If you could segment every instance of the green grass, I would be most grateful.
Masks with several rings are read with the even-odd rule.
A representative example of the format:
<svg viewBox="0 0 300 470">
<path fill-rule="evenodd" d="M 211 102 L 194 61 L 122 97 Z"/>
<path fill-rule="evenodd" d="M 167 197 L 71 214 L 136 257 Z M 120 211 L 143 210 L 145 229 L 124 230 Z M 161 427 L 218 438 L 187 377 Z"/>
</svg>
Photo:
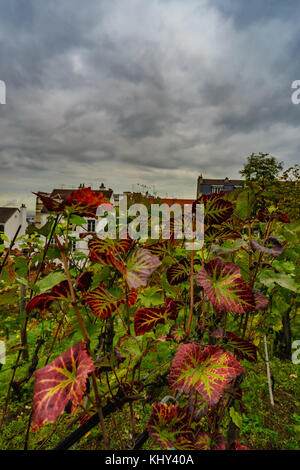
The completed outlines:
<svg viewBox="0 0 300 470">
<path fill-rule="evenodd" d="M 268 390 L 265 363 L 261 360 L 256 364 L 244 361 L 245 376 L 242 386 L 245 409 L 242 419 L 239 440 L 251 449 L 292 449 L 299 449 L 300 429 L 300 385 L 299 376 L 300 366 L 274 358 L 270 362 L 271 372 L 275 380 L 274 391 L 275 407 L 271 407 Z M 6 421 L 0 436 L 0 449 L 23 449 L 26 431 L 31 408 L 34 381 L 32 376 L 30 381 L 23 386 L 21 401 L 13 392 L 11 396 Z M 73 415 L 63 415 L 56 423 L 45 425 L 35 433 L 30 432 L 29 449 L 51 449 L 70 433 L 77 428 L 78 424 L 72 422 L 80 414 L 80 410 Z M 117 428 L 121 433 L 123 444 L 127 448 L 132 445 L 133 439 L 130 428 L 130 417 L 129 406 L 125 405 L 123 409 L 114 413 L 115 424 L 110 416 L 105 420 L 111 439 L 111 449 L 121 449 Z M 144 430 L 151 411 L 151 403 L 160 401 L 169 391 L 168 387 L 162 383 L 160 387 L 151 389 L 146 387 L 143 392 L 146 399 L 142 402 L 133 404 L 136 436 Z M 141 372 L 141 378 L 155 367 L 170 359 L 172 355 L 167 343 L 161 343 L 157 351 L 150 354 L 145 358 Z M 15 351 L 8 354 L 7 361 L 0 372 L 0 408 L 3 409 L 8 384 L 17 353 Z M 103 449 L 100 426 L 97 426 L 74 446 L 77 449 Z M 44 335 L 48 334 L 47 325 L 51 331 L 53 325 L 45 323 L 28 333 L 28 340 L 31 356 L 33 351 L 36 339 L 43 329 Z M 56 344 L 51 359 L 55 358 L 69 347 L 68 340 Z M 16 380 L 27 374 L 28 362 L 17 369 Z M 47 353 L 47 347 L 43 346 L 40 356 L 39 368 L 43 366 Z M 155 445 L 148 439 L 143 449 L 155 449 Z M 10 339 L 8 345 L 16 344 L 18 340 L 16 332 Z M 155 373 L 147 381 L 151 382 L 155 381 Z"/>
</svg>

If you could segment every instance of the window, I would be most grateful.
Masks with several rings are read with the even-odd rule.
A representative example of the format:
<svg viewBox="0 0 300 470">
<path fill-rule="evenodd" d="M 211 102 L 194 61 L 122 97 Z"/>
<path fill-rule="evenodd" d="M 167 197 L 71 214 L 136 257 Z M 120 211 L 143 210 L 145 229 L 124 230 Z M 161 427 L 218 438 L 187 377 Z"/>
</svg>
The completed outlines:
<svg viewBox="0 0 300 470">
<path fill-rule="evenodd" d="M 76 250 L 76 240 L 72 239 L 71 242 L 71 251 L 75 252 Z"/>
<path fill-rule="evenodd" d="M 213 185 L 212 188 L 212 193 L 220 193 L 223 189 L 224 188 L 223 185 Z"/>
<path fill-rule="evenodd" d="M 90 219 L 88 220 L 88 224 L 87 231 L 90 232 L 95 232 L 95 221 L 94 219 Z"/>
</svg>

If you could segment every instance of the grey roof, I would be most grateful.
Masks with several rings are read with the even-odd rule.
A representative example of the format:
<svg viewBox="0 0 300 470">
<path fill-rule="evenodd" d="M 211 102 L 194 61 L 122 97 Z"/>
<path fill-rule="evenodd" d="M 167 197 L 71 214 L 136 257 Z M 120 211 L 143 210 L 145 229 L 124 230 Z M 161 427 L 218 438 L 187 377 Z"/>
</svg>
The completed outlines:
<svg viewBox="0 0 300 470">
<path fill-rule="evenodd" d="M 6 223 L 9 219 L 14 213 L 15 212 L 20 210 L 17 208 L 4 207 L 0 207 L 0 223 Z"/>
<path fill-rule="evenodd" d="M 242 185 L 244 182 L 244 180 L 230 179 L 204 179 L 200 180 L 200 184 L 217 185 Z"/>
</svg>

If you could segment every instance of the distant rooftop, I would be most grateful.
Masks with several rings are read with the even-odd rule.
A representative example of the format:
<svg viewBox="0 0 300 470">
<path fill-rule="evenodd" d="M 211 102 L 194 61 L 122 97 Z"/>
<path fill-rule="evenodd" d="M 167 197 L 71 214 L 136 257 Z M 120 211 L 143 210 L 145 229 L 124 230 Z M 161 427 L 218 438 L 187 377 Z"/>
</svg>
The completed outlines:
<svg viewBox="0 0 300 470">
<path fill-rule="evenodd" d="M 0 223 L 6 223 L 9 219 L 14 213 L 15 212 L 20 210 L 17 208 L 4 207 L 0 207 Z"/>
<path fill-rule="evenodd" d="M 76 189 L 73 188 L 69 189 L 62 189 L 64 188 L 57 189 L 53 189 L 51 193 L 46 193 L 42 192 L 40 193 L 51 197 L 56 199 L 63 200 L 67 199 L 71 194 L 73 192 L 79 189 L 81 189 L 85 188 L 85 184 L 80 184 L 78 188 Z M 103 182 L 99 188 L 100 189 L 93 189 L 91 190 L 97 194 L 102 193 L 104 197 L 108 199 L 109 200 L 113 192 L 114 191 L 110 188 L 106 189 L 104 185 Z M 40 212 L 44 213 L 48 213 L 48 211 L 43 205 L 42 211 Z"/>
<path fill-rule="evenodd" d="M 222 179 L 215 179 L 217 178 L 212 179 L 202 178 L 202 176 L 200 176 L 199 179 L 200 184 L 217 185 L 240 185 L 244 183 L 244 180 L 238 179 L 230 179 L 226 178 Z"/>
</svg>

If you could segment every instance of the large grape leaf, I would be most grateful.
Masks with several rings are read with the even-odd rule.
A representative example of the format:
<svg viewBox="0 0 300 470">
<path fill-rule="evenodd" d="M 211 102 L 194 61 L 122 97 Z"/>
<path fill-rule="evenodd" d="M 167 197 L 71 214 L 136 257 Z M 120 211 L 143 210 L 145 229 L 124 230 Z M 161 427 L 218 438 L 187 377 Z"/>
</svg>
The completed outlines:
<svg viewBox="0 0 300 470">
<path fill-rule="evenodd" d="M 63 200 L 47 196 L 42 193 L 35 193 L 42 201 L 47 210 L 52 211 L 59 213 L 76 214 L 81 216 L 92 217 L 96 217 L 96 213 L 98 206 L 108 201 L 104 197 L 102 193 L 95 192 L 91 190 L 91 186 L 86 188 L 81 188 L 72 192 L 65 200 Z"/>
<path fill-rule="evenodd" d="M 157 256 L 162 260 L 166 254 L 167 255 L 169 253 L 171 246 L 171 241 L 169 240 L 160 240 L 160 241 L 150 244 L 145 247 L 149 252 L 151 254 Z"/>
<path fill-rule="evenodd" d="M 167 269 L 166 273 L 167 279 L 170 285 L 177 285 L 188 280 L 190 271 L 190 263 L 188 259 L 187 258 L 183 258 L 183 259 L 173 264 Z"/>
<path fill-rule="evenodd" d="M 216 243 L 217 241 L 220 243 L 223 241 L 230 239 L 231 240 L 236 240 L 241 238 L 241 233 L 237 230 L 232 228 L 232 227 L 225 223 L 224 223 L 219 226 L 211 225 L 205 228 L 204 238 L 206 244 Z"/>
<path fill-rule="evenodd" d="M 151 307 L 149 308 L 143 308 L 139 309 L 135 312 L 134 321 L 134 327 L 136 335 L 139 336 L 145 333 L 150 331 L 157 325 L 165 322 L 165 317 L 163 309 L 159 308 Z"/>
<path fill-rule="evenodd" d="M 204 264 L 197 274 L 197 285 L 203 287 L 205 293 L 209 300 L 213 305 L 218 314 L 222 314 L 227 312 L 242 313 L 240 314 L 255 310 L 255 304 L 253 292 L 242 278 L 240 275 L 240 270 L 238 266 L 234 264 L 222 261 L 218 258 L 215 258 Z"/>
<path fill-rule="evenodd" d="M 104 318 L 112 314 L 116 309 L 119 305 L 121 301 L 112 295 L 106 288 L 104 284 L 100 284 L 97 288 L 89 292 L 82 300 L 89 305 L 91 309 L 93 314 L 99 318 Z"/>
<path fill-rule="evenodd" d="M 135 313 L 134 320 L 134 324 L 135 332 L 137 336 L 144 334 L 147 332 L 152 330 L 156 325 L 165 323 L 165 320 L 168 318 L 175 320 L 177 318 L 180 306 L 181 306 L 181 301 L 176 301 L 172 298 L 166 297 L 164 302 L 164 306 L 160 307 L 156 307 L 142 308 L 138 309 Z"/>
<path fill-rule="evenodd" d="M 141 286 L 146 286 L 149 277 L 153 272 L 161 263 L 158 257 L 150 254 L 146 249 L 142 248 L 137 248 L 132 254 L 128 260 L 126 266 L 126 270 L 124 276 L 130 288 L 137 288 Z"/>
<path fill-rule="evenodd" d="M 235 356 L 239 359 L 246 359 L 252 362 L 257 362 L 257 347 L 251 342 L 242 338 L 238 337 L 235 333 L 226 331 L 221 327 L 212 332 L 210 337 L 221 339 L 223 344 L 221 346 L 222 348 L 231 350 Z"/>
<path fill-rule="evenodd" d="M 27 303 L 26 310 L 27 315 L 34 309 L 38 309 L 42 312 L 48 311 L 53 302 L 57 300 L 64 300 L 70 298 L 70 293 L 67 279 L 53 287 L 51 291 L 40 294 L 34 297 Z"/>
<path fill-rule="evenodd" d="M 193 204 L 204 204 L 204 209 L 205 225 L 208 226 L 213 225 L 217 225 L 221 224 L 231 218 L 233 211 L 233 207 L 232 203 L 224 198 L 224 193 L 215 193 L 207 195 L 203 195 Z"/>
<path fill-rule="evenodd" d="M 171 367 L 169 379 L 170 385 L 174 390 L 183 390 L 183 392 L 188 394 L 192 391 L 197 391 L 209 405 L 213 405 L 217 403 L 222 395 L 228 383 L 243 372 L 243 368 L 231 353 L 225 352 L 216 346 L 207 346 L 202 349 L 195 343 L 180 345 Z"/>
<path fill-rule="evenodd" d="M 88 245 L 90 252 L 90 258 L 92 262 L 100 263 L 110 265 L 108 266 L 118 267 L 121 260 L 129 251 L 133 245 L 133 241 L 129 238 L 112 240 L 107 238 L 105 239 L 100 239 L 95 237 L 88 241 Z"/>
<path fill-rule="evenodd" d="M 147 429 L 150 436 L 161 449 L 171 449 L 180 447 L 181 440 L 191 441 L 192 436 L 191 430 L 187 427 L 187 408 L 181 408 L 177 405 L 170 405 L 159 403 L 152 405 L 152 412 L 147 424 Z"/>
<path fill-rule="evenodd" d="M 167 279 L 170 285 L 177 285 L 188 280 L 190 275 L 191 264 L 191 260 L 187 258 L 183 258 L 183 259 L 173 264 L 167 269 L 166 273 Z M 195 259 L 194 261 L 194 265 L 198 265 L 201 263 L 199 259 Z"/>
<path fill-rule="evenodd" d="M 86 188 L 81 188 L 75 191 L 73 191 L 63 203 L 65 212 L 79 215 L 89 217 L 96 217 L 96 213 L 97 209 L 101 204 L 106 203 L 107 207 L 109 205 L 112 210 L 113 206 L 108 204 L 107 199 L 100 193 L 92 191 L 90 187 Z"/>
<path fill-rule="evenodd" d="M 76 407 L 81 404 L 86 388 L 86 381 L 89 373 L 95 370 L 92 358 L 88 355 L 85 349 L 84 343 L 80 342 L 73 346 L 56 359 L 50 364 L 34 372 L 35 378 L 33 404 L 33 429 L 43 425 L 47 422 L 53 423 L 57 417 L 63 413 L 67 405 L 71 405 L 71 413 Z"/>
<path fill-rule="evenodd" d="M 225 332 L 226 345 L 226 349 L 228 347 L 232 349 L 235 356 L 239 359 L 246 359 L 252 362 L 257 362 L 257 347 L 251 342 L 247 340 L 241 338 L 236 335 L 232 332 Z"/>
</svg>

